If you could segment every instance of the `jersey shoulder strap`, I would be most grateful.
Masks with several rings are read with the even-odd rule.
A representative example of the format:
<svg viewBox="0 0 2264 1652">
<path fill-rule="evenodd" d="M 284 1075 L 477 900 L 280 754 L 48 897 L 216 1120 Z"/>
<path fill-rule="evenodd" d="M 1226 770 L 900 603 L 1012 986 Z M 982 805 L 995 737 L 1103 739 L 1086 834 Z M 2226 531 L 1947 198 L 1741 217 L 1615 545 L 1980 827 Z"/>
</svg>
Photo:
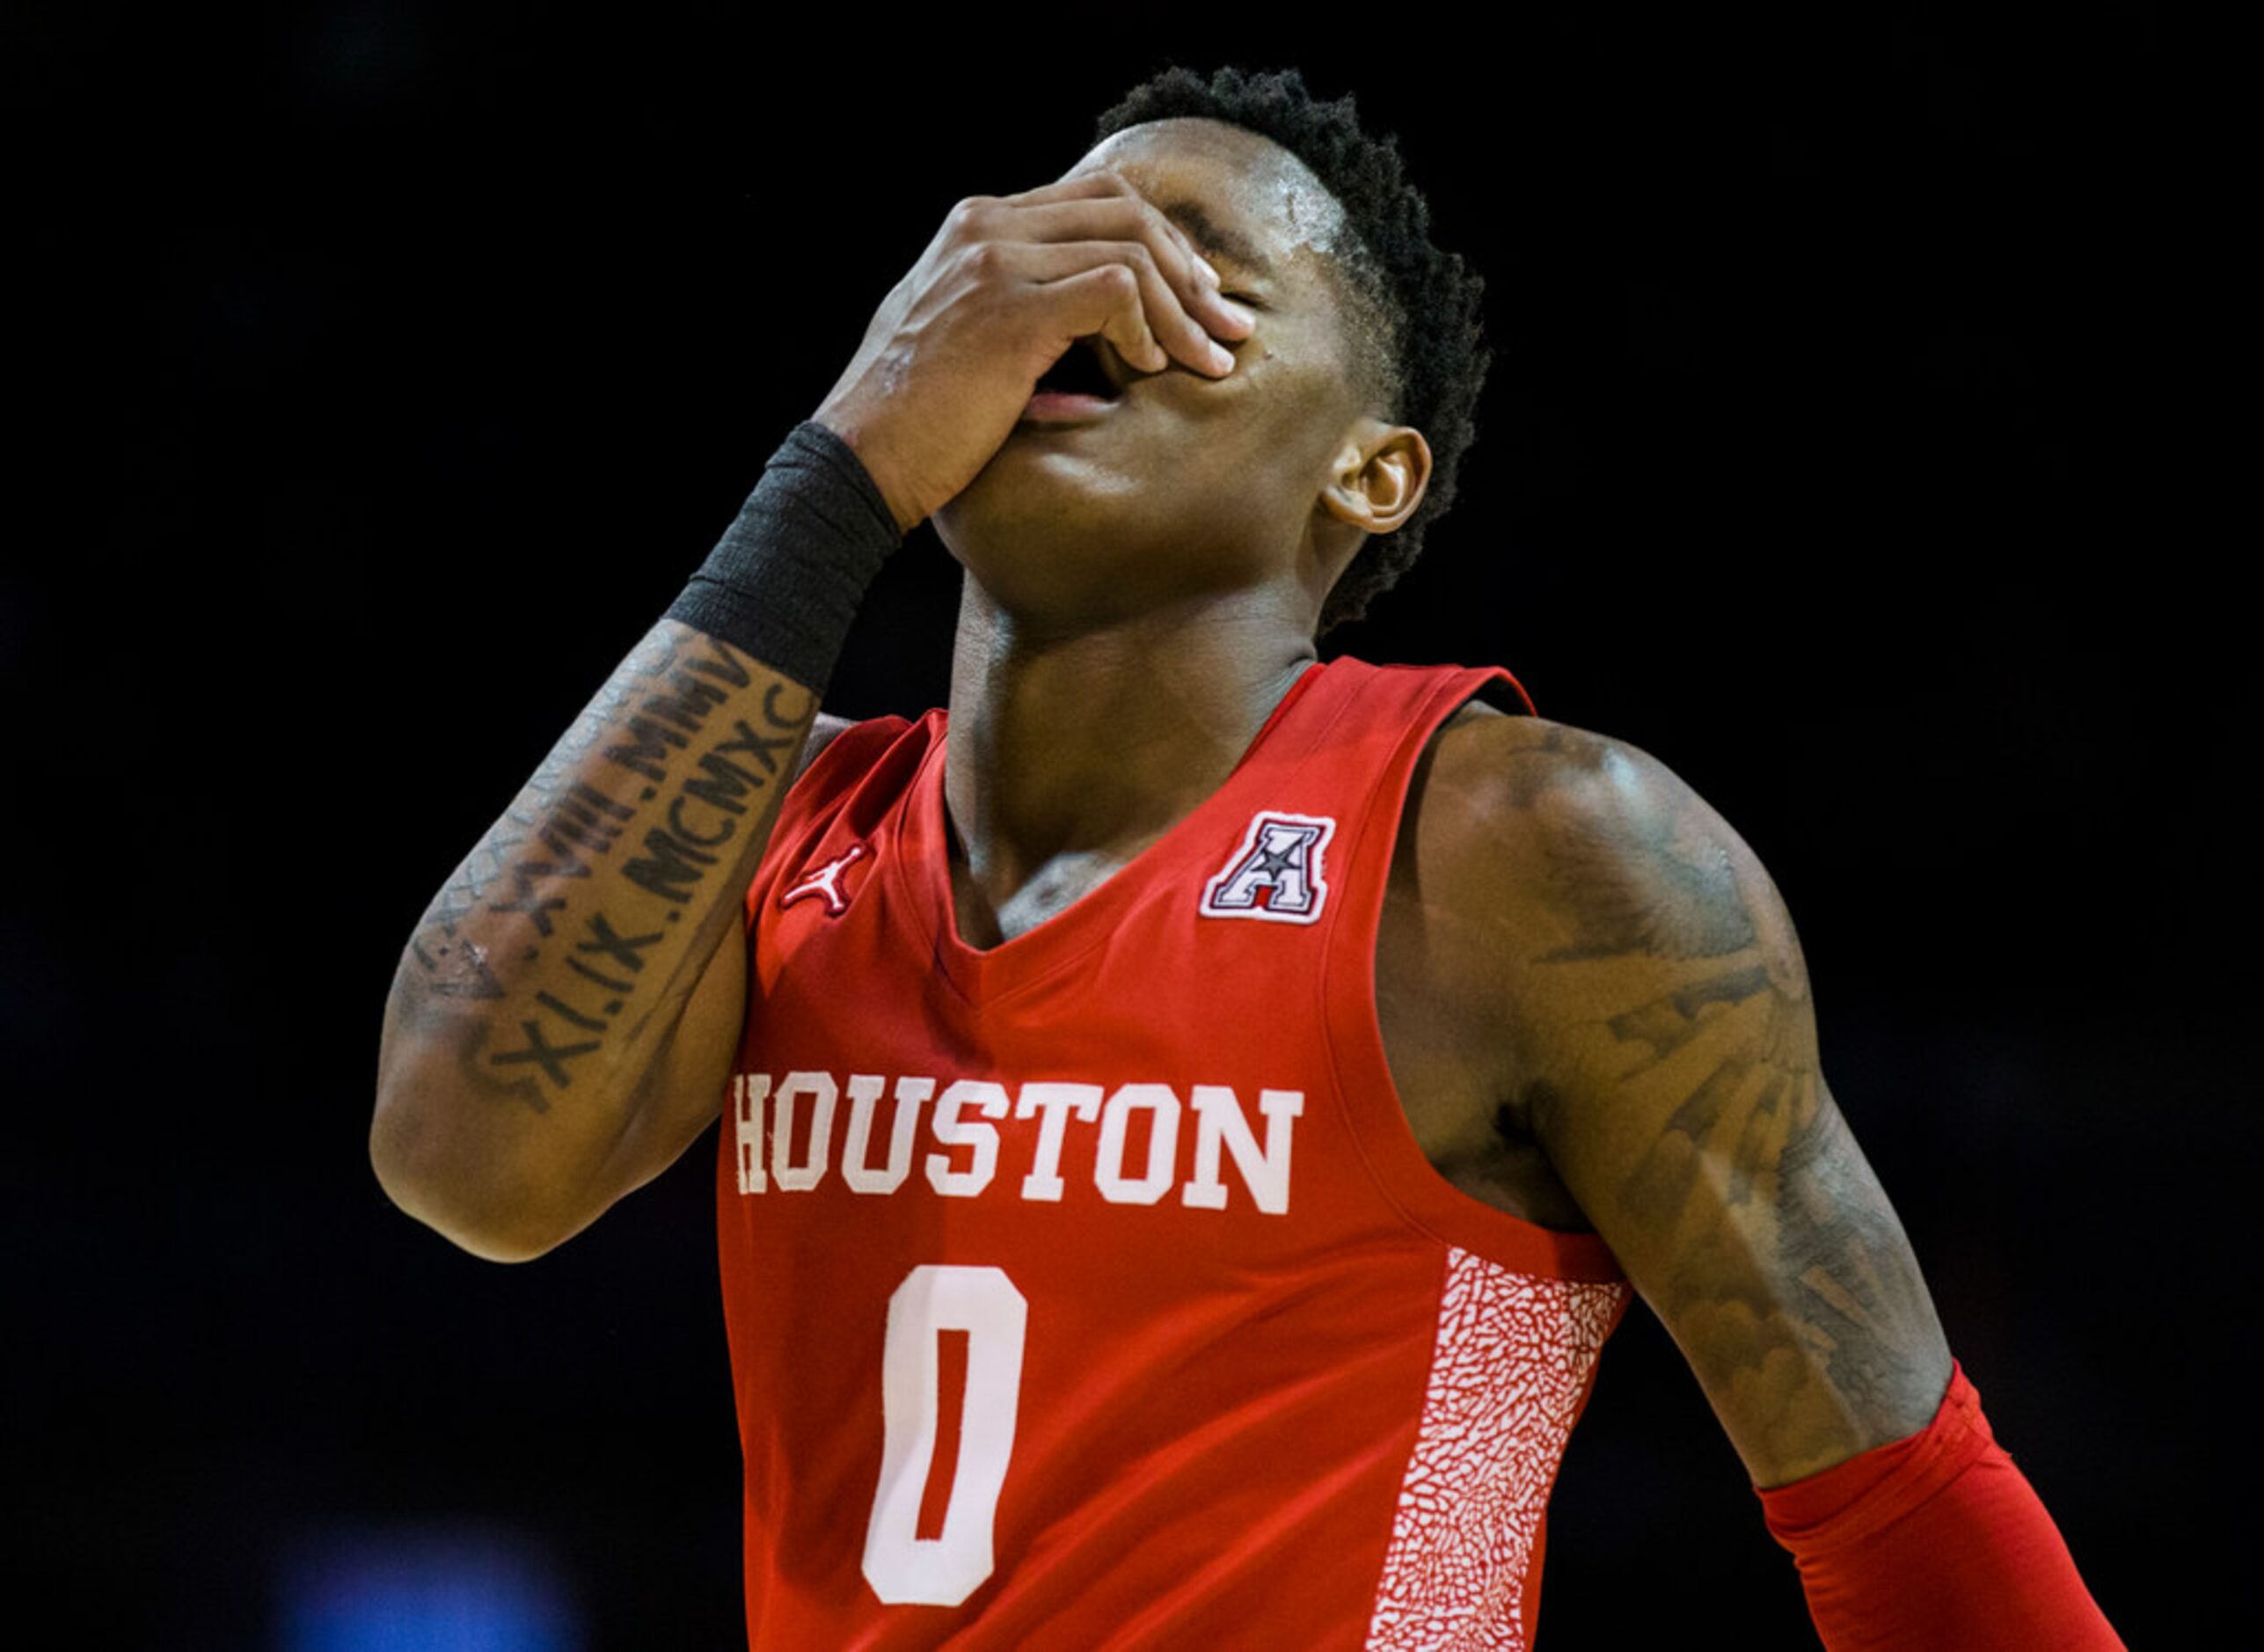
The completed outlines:
<svg viewBox="0 0 2264 1652">
<path fill-rule="evenodd" d="M 746 921 L 751 927 L 763 890 L 782 868 L 798 866 L 814 843 L 845 812 L 857 818 L 863 831 L 894 808 L 906 792 L 931 744 L 940 735 L 945 713 L 938 708 L 914 720 L 893 714 L 857 721 L 837 734 L 792 784 L 784 799 L 763 857 L 746 894 Z"/>
</svg>

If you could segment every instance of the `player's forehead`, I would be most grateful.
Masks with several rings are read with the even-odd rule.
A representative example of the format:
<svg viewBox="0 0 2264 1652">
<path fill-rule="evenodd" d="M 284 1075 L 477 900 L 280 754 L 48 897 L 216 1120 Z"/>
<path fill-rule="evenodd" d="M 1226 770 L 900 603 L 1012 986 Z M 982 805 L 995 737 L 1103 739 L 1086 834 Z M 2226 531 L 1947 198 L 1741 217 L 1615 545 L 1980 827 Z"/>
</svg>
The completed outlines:
<svg viewBox="0 0 2264 1652">
<path fill-rule="evenodd" d="M 1148 122 L 1125 128 L 1094 146 L 1070 172 L 1112 166 L 1181 226 L 1214 262 L 1250 262 L 1249 253 L 1263 267 L 1254 273 L 1284 274 L 1295 266 L 1311 266 L 1314 254 L 1336 257 L 1347 229 L 1342 207 L 1296 155 L 1263 135 L 1222 121 L 1188 117 Z"/>
</svg>

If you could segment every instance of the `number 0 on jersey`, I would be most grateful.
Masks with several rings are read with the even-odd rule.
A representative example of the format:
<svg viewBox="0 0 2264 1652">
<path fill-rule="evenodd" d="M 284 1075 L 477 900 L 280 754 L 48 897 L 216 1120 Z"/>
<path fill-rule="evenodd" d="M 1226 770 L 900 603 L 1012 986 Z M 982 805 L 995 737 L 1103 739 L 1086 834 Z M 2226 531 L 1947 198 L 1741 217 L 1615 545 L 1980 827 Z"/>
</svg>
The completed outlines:
<svg viewBox="0 0 2264 1652">
<path fill-rule="evenodd" d="M 883 1363 L 884 1459 L 867 1531 L 862 1571 L 880 1599 L 887 1604 L 960 1604 L 992 1574 L 995 1512 L 1011 1454 L 1017 1420 L 1027 1312 L 1026 1301 L 1004 1272 L 994 1266 L 924 1265 L 913 1268 L 889 1299 Z M 967 1335 L 966 1375 L 960 1408 L 959 1455 L 939 1536 L 918 1536 L 921 1507 L 930 1483 L 939 1429 L 939 1340 L 946 1330 Z"/>
</svg>

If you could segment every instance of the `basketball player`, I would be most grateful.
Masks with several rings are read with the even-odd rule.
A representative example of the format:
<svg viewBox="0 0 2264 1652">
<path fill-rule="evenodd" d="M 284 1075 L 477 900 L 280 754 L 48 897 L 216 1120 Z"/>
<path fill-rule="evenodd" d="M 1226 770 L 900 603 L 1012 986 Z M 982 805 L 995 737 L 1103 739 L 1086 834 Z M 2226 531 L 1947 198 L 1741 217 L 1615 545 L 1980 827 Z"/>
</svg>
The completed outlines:
<svg viewBox="0 0 2264 1652">
<path fill-rule="evenodd" d="M 957 206 L 707 562 L 445 887 L 408 943 L 388 1008 L 371 1152 L 391 1197 L 474 1254 L 517 1261 L 550 1250 L 665 1168 L 721 1113 L 716 1199 L 743 1451 L 749 1641 L 763 1647 L 1526 1647 L 1534 1634 L 1548 1491 L 1608 1336 L 1637 1292 L 1668 1325 L 1743 1461 L 1829 1646 L 2119 1646 L 1952 1355 L 1901 1228 L 1822 1079 L 1799 942 L 1770 877 L 1736 832 L 1661 763 L 1621 742 L 1539 718 L 1504 670 L 1317 662 L 1316 636 L 1390 584 L 1450 495 L 1485 363 L 1475 277 L 1434 246 L 1395 151 L 1289 75 L 1169 71 L 1103 117 L 1100 143 L 1056 183 Z M 948 710 L 844 725 L 816 707 L 862 591 L 887 551 L 924 520 L 966 569 Z"/>
</svg>

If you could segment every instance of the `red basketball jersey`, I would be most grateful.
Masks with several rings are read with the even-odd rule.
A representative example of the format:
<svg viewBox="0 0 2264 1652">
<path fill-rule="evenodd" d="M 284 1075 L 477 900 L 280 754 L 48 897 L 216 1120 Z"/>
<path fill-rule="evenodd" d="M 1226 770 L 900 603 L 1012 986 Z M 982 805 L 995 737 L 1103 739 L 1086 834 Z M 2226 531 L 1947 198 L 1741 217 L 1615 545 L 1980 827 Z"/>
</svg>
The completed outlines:
<svg viewBox="0 0 2264 1652">
<path fill-rule="evenodd" d="M 1530 1644 L 1547 1500 L 1563 1448 L 1630 1293 L 1603 1241 L 1522 1223 L 1455 1190 L 1423 1158 L 1389 1076 L 1372 995 L 1377 919 L 1412 767 L 1442 720 L 1502 670 L 1374 666 L 1344 658 L 1306 669 L 1221 788 L 1128 866 L 1038 927 L 985 951 L 960 940 L 953 915 L 943 793 L 946 714 L 860 722 L 838 736 L 790 792 L 748 898 L 751 1005 L 721 1130 L 717 1193 L 721 1269 L 745 1466 L 746 1591 L 750 1643 L 760 1648 L 1520 1648 Z"/>
</svg>

